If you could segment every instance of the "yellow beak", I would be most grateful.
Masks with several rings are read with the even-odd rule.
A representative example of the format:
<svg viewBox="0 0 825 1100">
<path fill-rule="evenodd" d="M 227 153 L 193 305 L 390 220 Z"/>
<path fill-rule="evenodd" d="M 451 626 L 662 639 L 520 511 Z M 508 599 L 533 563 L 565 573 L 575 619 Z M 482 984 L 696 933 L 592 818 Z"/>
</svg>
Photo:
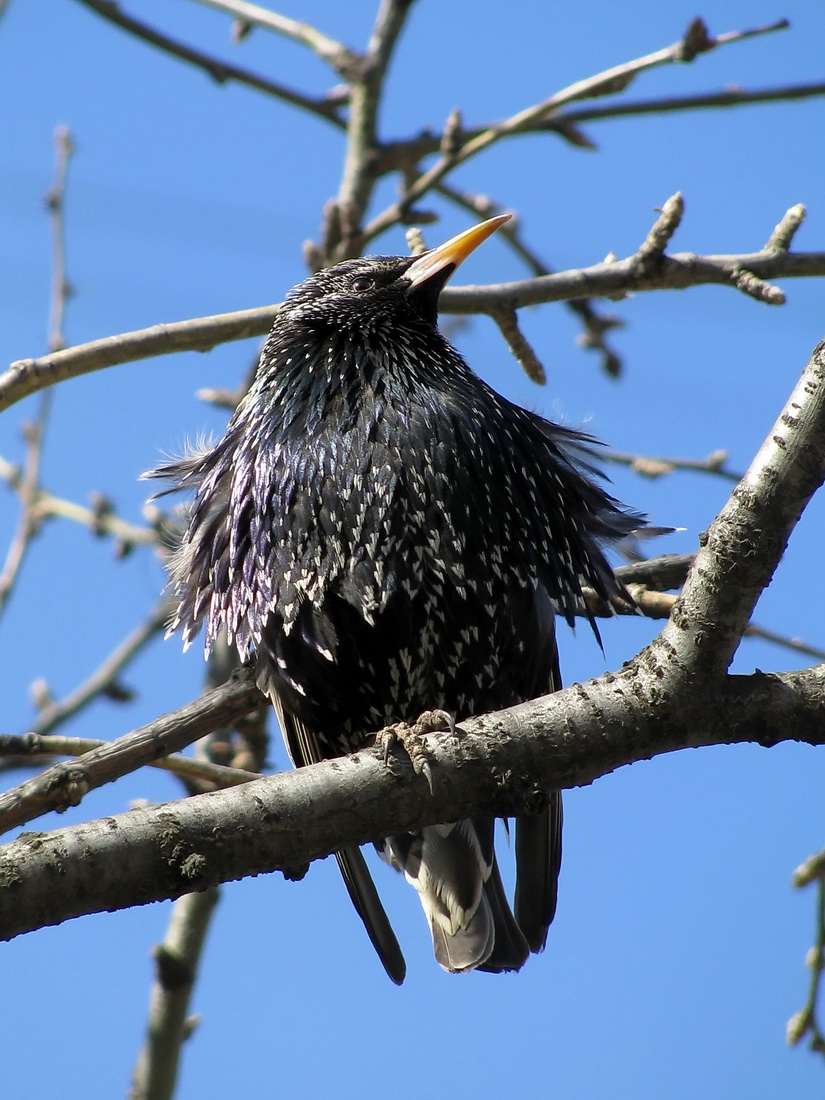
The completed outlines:
<svg viewBox="0 0 825 1100">
<path fill-rule="evenodd" d="M 513 216 L 509 214 L 504 214 L 484 221 L 451 238 L 446 242 L 420 256 L 406 271 L 405 276 L 411 280 L 410 289 L 419 286 L 449 266 L 456 267 L 498 228 Z"/>
</svg>

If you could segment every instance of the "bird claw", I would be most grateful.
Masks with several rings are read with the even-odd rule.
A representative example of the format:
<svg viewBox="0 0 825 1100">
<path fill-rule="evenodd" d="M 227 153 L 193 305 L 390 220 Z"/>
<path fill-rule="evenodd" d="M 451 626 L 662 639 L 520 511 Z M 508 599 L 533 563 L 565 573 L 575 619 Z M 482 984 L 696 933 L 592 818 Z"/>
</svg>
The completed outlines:
<svg viewBox="0 0 825 1100">
<path fill-rule="evenodd" d="M 452 715 L 442 709 L 436 709 L 423 712 L 413 725 L 406 722 L 398 722 L 387 726 L 376 735 L 375 745 L 382 752 L 385 765 L 389 762 L 390 753 L 396 745 L 400 745 L 406 753 L 415 773 L 422 776 L 426 779 L 431 795 L 433 791 L 432 771 L 427 753 L 425 738 L 428 733 L 446 731 L 455 734 L 455 721 Z"/>
</svg>

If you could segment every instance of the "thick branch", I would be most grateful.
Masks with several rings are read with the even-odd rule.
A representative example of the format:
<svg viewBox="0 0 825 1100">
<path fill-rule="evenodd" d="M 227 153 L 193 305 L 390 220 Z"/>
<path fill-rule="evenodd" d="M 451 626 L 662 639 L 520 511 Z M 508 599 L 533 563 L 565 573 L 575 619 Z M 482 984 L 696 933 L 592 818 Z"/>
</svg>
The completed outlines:
<svg viewBox="0 0 825 1100">
<path fill-rule="evenodd" d="M 586 784 L 626 763 L 683 748 L 754 741 L 769 746 L 788 739 L 817 744 L 825 743 L 825 665 L 799 673 L 729 678 L 717 694 L 706 693 L 700 701 L 703 721 L 686 723 L 679 709 L 650 705 L 658 690 L 656 679 L 638 661 L 622 671 L 498 713 L 464 723 L 456 736 L 431 737 L 432 792 L 405 760 L 388 766 L 371 750 L 247 784 L 46 834 L 25 834 L 0 851 L 0 939 L 87 913 L 117 909 L 207 888 L 221 881 L 278 869 L 290 877 L 302 874 L 308 862 L 344 845 L 365 843 L 378 836 L 485 812 L 503 815 L 541 806 L 545 790 Z"/>
<path fill-rule="evenodd" d="M 429 799 L 408 766 L 390 770 L 370 751 L 176 803 L 44 835 L 23 836 L 5 849 L 0 860 L 0 936 L 7 937 L 83 913 L 126 906 L 203 889 L 226 879 L 278 868 L 291 875 L 335 848 L 437 822 L 491 812 L 500 816 L 542 805 L 548 790 L 588 783 L 626 763 L 686 747 L 754 741 L 767 746 L 786 740 L 825 743 L 825 663 L 800 673 L 730 677 L 724 674 L 758 595 L 767 584 L 800 513 L 825 473 L 825 342 L 816 349 L 777 424 L 711 530 L 662 635 L 620 671 L 505 711 L 468 721 L 457 736 L 439 740 L 430 755 Z M 215 718 L 210 696 L 192 705 L 185 739 L 179 715 L 139 732 L 129 756 L 133 767 L 181 745 Z M 78 801 L 92 776 L 123 774 L 123 740 L 87 755 L 86 761 L 53 770 L 65 806 Z M 237 706 L 236 693 L 255 705 L 258 694 L 244 675 L 225 688 Z M 19 787 L 10 806 L 36 806 L 40 783 L 27 798 Z"/>
<path fill-rule="evenodd" d="M 768 584 L 804 508 L 825 477 L 825 340 L 815 349 L 782 413 L 720 515 L 714 521 L 669 620 L 655 646 L 667 657 L 670 675 L 676 669 L 705 684 L 727 670 L 759 597 Z"/>
</svg>

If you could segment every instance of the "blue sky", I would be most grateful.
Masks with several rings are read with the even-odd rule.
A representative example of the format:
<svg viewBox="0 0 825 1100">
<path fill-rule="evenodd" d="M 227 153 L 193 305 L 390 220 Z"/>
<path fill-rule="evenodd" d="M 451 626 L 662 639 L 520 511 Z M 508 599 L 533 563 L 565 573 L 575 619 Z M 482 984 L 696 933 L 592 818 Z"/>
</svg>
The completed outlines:
<svg viewBox="0 0 825 1100">
<path fill-rule="evenodd" d="M 401 990 L 389 985 L 328 860 L 298 885 L 270 875 L 224 887 L 192 1006 L 202 1021 L 185 1054 L 179 1097 L 502 1095 L 575 1097 L 773 1097 L 822 1095 L 824 1067 L 810 1054 L 784 1046 L 784 1022 L 803 1003 L 814 896 L 790 889 L 792 868 L 823 843 L 821 755 L 803 746 L 698 750 L 635 765 L 568 795 L 560 909 L 545 953 L 516 976 L 447 976 L 436 966 L 416 897 L 391 871 L 378 867 L 377 880 L 407 956 L 409 977 Z M 253 90 L 223 86 L 113 29 L 72 0 L 39 7 L 17 2 L 0 19 L 0 363 L 45 351 L 50 231 L 41 200 L 53 177 L 53 129 L 67 122 L 77 143 L 67 198 L 70 344 L 153 324 L 272 303 L 305 274 L 299 246 L 318 233 L 322 204 L 337 191 L 343 139 L 331 128 Z M 587 124 L 598 152 L 574 149 L 551 137 L 519 139 L 462 167 L 456 181 L 519 212 L 531 245 L 558 270 L 636 249 L 665 198 L 682 190 L 687 212 L 671 250 L 726 253 L 756 251 L 793 202 L 809 208 L 795 248 L 825 249 L 824 101 L 810 101 Z M 514 401 L 587 427 L 619 450 L 700 458 L 722 447 L 743 470 L 777 415 L 823 329 L 823 283 L 788 280 L 786 306 L 771 308 L 719 287 L 640 295 L 609 307 L 627 322 L 612 338 L 626 365 L 622 381 L 609 381 L 575 341 L 577 325 L 560 305 L 524 311 L 522 323 L 549 371 L 543 390 L 523 378 L 486 319 L 473 320 L 458 340 L 477 371 Z M 382 121 L 388 138 L 440 125 L 457 105 L 471 124 L 512 113 L 576 79 L 674 42 L 696 12 L 694 3 L 437 3 L 423 0 L 414 8 L 390 77 Z M 2 945 L 3 1088 L 10 1095 L 49 1095 L 59 1074 L 62 1094 L 95 1100 L 123 1094 L 142 1036 L 151 976 L 150 948 L 164 934 L 168 904 L 86 918 Z M 56 391 L 42 477 L 50 491 L 84 503 L 95 488 L 113 497 L 122 516 L 138 521 L 146 490 L 138 474 L 200 432 L 220 432 L 224 415 L 194 398 L 201 386 L 235 386 L 256 353 L 250 342 L 131 364 L 72 381 Z M 22 732 L 33 718 L 28 685 L 42 677 L 60 697 L 91 672 L 155 601 L 164 575 L 148 552 L 115 562 L 110 544 L 66 523 L 48 527 L 37 541 L 1 625 L 3 730 Z M 717 33 L 789 17 L 792 28 L 639 77 L 627 99 L 822 80 L 825 12 L 805 0 L 717 0 L 703 12 Z M 128 10 L 221 56 L 319 94 L 331 84 L 322 65 L 301 47 L 260 31 L 236 48 L 228 44 L 226 19 L 196 4 L 147 1 Z M 98 702 L 66 729 L 79 736 L 113 738 L 198 694 L 203 671 L 199 653 L 159 639 L 124 676 L 138 694 L 128 706 Z M 771 628 L 823 646 L 822 501 L 812 503 L 755 618 Z M 655 549 L 689 552 L 728 496 L 727 482 L 684 472 L 653 482 L 614 468 L 616 493 L 663 524 L 686 528 Z M 622 663 L 656 632 L 655 624 L 623 620 L 604 626 L 605 657 L 583 632 L 561 635 L 564 676 L 580 680 Z M 90 795 L 77 811 L 37 823 L 44 828 L 124 811 L 133 799 L 170 800 L 181 793 L 172 779 L 144 770 Z M 317 0 L 283 9 L 360 48 L 369 31 L 375 5 Z M 461 282 L 521 277 L 518 261 L 494 238 L 467 264 Z M 734 670 L 801 668 L 807 661 L 766 643 L 744 641 Z M 0 420 L 0 455 L 21 458 L 20 425 L 37 407 L 29 400 Z M 443 220 L 426 231 L 432 245 L 469 224 L 467 216 L 433 202 Z M 18 511 L 0 486 L 0 549 L 3 553 Z M 398 230 L 377 251 L 404 251 Z M 271 762 L 286 767 L 281 743 L 273 738 Z"/>
</svg>

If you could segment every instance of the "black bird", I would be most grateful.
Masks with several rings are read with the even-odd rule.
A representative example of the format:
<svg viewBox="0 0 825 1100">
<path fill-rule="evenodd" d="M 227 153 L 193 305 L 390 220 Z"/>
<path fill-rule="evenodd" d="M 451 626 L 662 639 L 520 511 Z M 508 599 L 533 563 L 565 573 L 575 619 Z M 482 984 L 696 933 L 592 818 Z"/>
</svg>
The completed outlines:
<svg viewBox="0 0 825 1100">
<path fill-rule="evenodd" d="M 417 258 L 380 256 L 349 260 L 314 274 L 288 293 L 264 346 L 255 378 L 221 439 L 151 473 L 195 492 L 189 522 L 170 572 L 180 601 L 172 628 L 181 627 L 187 646 L 205 621 L 207 653 L 223 629 L 243 661 L 254 663 L 259 684 L 273 703 L 295 766 L 356 751 L 382 726 L 438 708 L 459 719 L 509 706 L 561 687 L 553 621 L 585 613 L 581 587 L 589 585 L 607 600 L 623 591 L 600 549 L 641 523 L 593 481 L 591 438 L 513 405 L 478 378 L 437 328 L 438 294 L 459 263 L 508 218 L 506 214 L 475 226 Z M 430 924 L 437 961 L 447 970 L 518 971 L 530 953 L 542 951 L 555 908 L 561 853 L 561 796 L 554 792 L 544 813 L 516 818 L 517 872 L 514 911 L 505 897 L 494 851 L 494 819 L 485 816 L 386 838 L 378 848 L 415 886 Z M 400 984 L 405 974 L 404 960 L 359 848 L 336 852 L 349 894 L 391 979 Z"/>
</svg>

